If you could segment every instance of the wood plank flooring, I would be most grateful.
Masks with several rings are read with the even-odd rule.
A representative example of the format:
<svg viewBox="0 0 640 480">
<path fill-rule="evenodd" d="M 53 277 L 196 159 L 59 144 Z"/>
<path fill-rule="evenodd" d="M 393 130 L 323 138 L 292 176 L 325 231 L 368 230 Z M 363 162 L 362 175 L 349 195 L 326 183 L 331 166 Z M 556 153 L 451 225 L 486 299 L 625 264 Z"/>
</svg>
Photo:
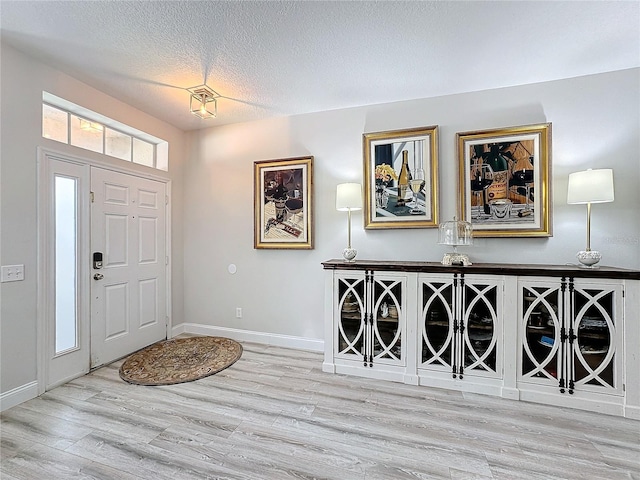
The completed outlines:
<svg viewBox="0 0 640 480">
<path fill-rule="evenodd" d="M 640 422 L 611 416 L 449 391 L 321 373 L 322 354 L 245 343 L 243 357 L 227 370 L 196 382 L 160 387 L 132 386 L 118 377 L 119 361 L 4 412 L 0 417 L 1 452 L 0 475 L 1 480 L 32 479 L 58 480 L 63 479 L 258 479 L 262 480 L 315 479 L 355 480 L 479 479 L 640 479 Z"/>
</svg>

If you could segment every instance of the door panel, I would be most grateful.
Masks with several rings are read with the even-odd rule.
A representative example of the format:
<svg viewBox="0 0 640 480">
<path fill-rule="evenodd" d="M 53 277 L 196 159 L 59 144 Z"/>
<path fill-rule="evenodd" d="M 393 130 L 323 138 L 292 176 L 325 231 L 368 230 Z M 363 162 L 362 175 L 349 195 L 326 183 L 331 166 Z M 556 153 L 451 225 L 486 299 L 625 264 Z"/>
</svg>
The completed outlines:
<svg viewBox="0 0 640 480">
<path fill-rule="evenodd" d="M 105 335 L 105 340 L 109 340 L 129 332 L 129 313 L 127 307 L 129 303 L 129 299 L 128 284 L 123 283 L 114 285 L 106 285 L 104 288 L 104 313 Z"/>
<path fill-rule="evenodd" d="M 129 205 L 129 188 L 125 186 L 104 182 L 104 203 L 112 205 Z"/>
<path fill-rule="evenodd" d="M 159 262 L 158 247 L 157 243 L 158 229 L 157 225 L 158 223 L 157 218 L 139 217 L 139 237 L 141 240 L 139 244 L 139 249 L 138 262 L 141 264 L 153 264 Z"/>
<path fill-rule="evenodd" d="M 129 236 L 128 229 L 128 216 L 124 215 L 105 214 L 105 244 L 109 250 L 106 255 L 106 259 L 104 263 L 104 268 L 119 266 L 128 266 L 128 249 L 129 243 L 127 240 Z"/>
<path fill-rule="evenodd" d="M 139 311 L 140 327 L 146 327 L 158 323 L 159 319 L 157 306 L 158 302 L 157 279 L 153 278 L 152 279 L 142 280 L 139 283 Z"/>
<path fill-rule="evenodd" d="M 91 171 L 91 186 L 94 196 L 91 219 L 92 223 L 91 251 L 104 253 L 103 268 L 92 272 L 104 277 L 92 280 L 91 328 L 91 366 L 95 367 L 115 360 L 166 337 L 166 213 L 165 209 L 166 187 L 164 183 L 94 167 Z"/>
</svg>

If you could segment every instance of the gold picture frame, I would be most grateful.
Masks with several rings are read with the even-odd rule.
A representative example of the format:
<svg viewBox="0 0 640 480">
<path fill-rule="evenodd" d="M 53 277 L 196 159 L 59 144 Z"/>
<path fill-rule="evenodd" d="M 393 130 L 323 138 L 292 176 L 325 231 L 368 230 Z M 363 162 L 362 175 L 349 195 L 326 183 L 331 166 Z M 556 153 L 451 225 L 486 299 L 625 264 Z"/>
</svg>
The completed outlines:
<svg viewBox="0 0 640 480">
<path fill-rule="evenodd" d="M 470 132 L 457 133 L 457 145 L 459 164 L 459 218 L 472 224 L 474 237 L 552 237 L 550 178 L 551 180 L 551 123 L 538 124 Z"/>
<path fill-rule="evenodd" d="M 366 229 L 432 228 L 438 226 L 438 126 L 430 126 L 402 130 L 366 133 L 363 136 L 364 176 L 364 220 Z M 403 163 L 407 164 L 407 171 L 403 174 Z M 414 185 L 415 193 L 411 189 L 411 179 Z"/>
<path fill-rule="evenodd" d="M 313 156 L 260 161 L 254 162 L 254 249 L 313 249 Z"/>
</svg>

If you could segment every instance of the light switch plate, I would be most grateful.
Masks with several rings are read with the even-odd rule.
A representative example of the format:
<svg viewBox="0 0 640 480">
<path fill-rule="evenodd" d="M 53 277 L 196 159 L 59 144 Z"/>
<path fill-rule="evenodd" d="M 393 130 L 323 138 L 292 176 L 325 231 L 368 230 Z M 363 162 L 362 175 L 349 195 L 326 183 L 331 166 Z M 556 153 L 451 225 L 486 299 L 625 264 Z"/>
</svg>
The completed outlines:
<svg viewBox="0 0 640 480">
<path fill-rule="evenodd" d="M 24 280 L 24 264 L 20 265 L 12 265 L 2 266 L 0 269 L 1 282 L 7 282 L 20 281 Z"/>
</svg>

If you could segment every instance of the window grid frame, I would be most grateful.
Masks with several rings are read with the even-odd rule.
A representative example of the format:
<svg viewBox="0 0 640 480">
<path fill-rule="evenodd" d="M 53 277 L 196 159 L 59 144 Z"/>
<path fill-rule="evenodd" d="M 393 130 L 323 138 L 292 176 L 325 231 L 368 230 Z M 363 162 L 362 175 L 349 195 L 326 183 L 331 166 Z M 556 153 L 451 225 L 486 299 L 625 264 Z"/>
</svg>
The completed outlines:
<svg viewBox="0 0 640 480">
<path fill-rule="evenodd" d="M 115 128 L 104 124 L 103 122 L 91 119 L 86 116 L 74 113 L 55 104 L 43 100 L 41 104 L 65 113 L 67 121 L 67 139 L 66 144 L 85 150 L 92 151 L 92 150 L 73 144 L 71 139 L 72 131 L 72 114 L 78 118 L 92 123 L 96 123 L 102 126 L 102 151 L 97 153 L 107 156 L 114 159 L 127 162 L 156 170 L 166 171 L 157 167 L 158 161 L 157 154 L 158 144 Z M 107 128 L 122 135 L 125 135 L 131 138 L 129 153 L 129 160 L 124 159 L 110 155 L 106 153 L 106 130 Z M 134 154 L 133 139 L 136 139 L 147 144 L 152 146 L 152 152 L 153 165 L 151 166 L 140 163 L 134 161 Z M 42 112 L 42 118 L 44 118 L 44 109 Z M 46 138 L 43 131 L 42 137 Z M 59 140 L 50 139 L 54 141 Z"/>
</svg>

